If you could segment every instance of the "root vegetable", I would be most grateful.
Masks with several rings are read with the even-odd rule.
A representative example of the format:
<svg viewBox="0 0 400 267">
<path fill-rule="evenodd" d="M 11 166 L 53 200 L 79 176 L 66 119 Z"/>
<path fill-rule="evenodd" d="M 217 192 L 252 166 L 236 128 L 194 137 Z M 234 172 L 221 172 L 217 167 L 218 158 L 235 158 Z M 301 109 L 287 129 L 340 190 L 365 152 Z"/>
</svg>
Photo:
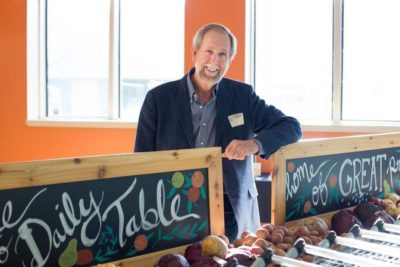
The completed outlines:
<svg viewBox="0 0 400 267">
<path fill-rule="evenodd" d="M 269 231 L 263 228 L 259 228 L 256 232 L 255 234 L 258 238 L 262 238 L 263 239 L 268 240 L 270 239 L 270 235 Z"/>
<path fill-rule="evenodd" d="M 348 210 L 341 210 L 337 212 L 332 216 L 331 221 L 332 229 L 335 231 L 337 235 L 341 236 L 342 234 L 347 233 L 352 226 L 356 224 L 360 225 L 360 227 L 364 227 L 360 220 L 356 217 L 352 211 Z"/>
<path fill-rule="evenodd" d="M 190 265 L 188 261 L 187 261 L 185 257 L 179 254 L 172 253 L 170 254 L 163 255 L 155 265 L 155 267 L 168 267 L 172 266 L 177 267 L 190 267 Z"/>
<path fill-rule="evenodd" d="M 216 256 L 220 258 L 225 259 L 226 256 L 228 252 L 228 247 L 227 245 L 222 239 L 215 235 L 209 235 L 205 237 L 204 237 L 202 241 L 201 242 L 202 254 L 206 256 Z"/>
<path fill-rule="evenodd" d="M 184 255 L 185 257 L 188 261 L 191 264 L 196 261 L 202 257 L 202 251 L 201 242 L 196 242 L 186 247 Z"/>
</svg>

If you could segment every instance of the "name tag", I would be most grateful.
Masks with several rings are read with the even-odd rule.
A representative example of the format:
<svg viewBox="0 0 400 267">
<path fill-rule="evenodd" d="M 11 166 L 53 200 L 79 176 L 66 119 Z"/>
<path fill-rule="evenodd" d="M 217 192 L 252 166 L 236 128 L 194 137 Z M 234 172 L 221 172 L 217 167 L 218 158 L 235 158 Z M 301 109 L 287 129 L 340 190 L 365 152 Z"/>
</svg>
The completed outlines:
<svg viewBox="0 0 400 267">
<path fill-rule="evenodd" d="M 239 113 L 235 114 L 228 116 L 228 119 L 232 128 L 235 127 L 239 126 L 244 124 L 244 120 L 243 113 Z"/>
</svg>

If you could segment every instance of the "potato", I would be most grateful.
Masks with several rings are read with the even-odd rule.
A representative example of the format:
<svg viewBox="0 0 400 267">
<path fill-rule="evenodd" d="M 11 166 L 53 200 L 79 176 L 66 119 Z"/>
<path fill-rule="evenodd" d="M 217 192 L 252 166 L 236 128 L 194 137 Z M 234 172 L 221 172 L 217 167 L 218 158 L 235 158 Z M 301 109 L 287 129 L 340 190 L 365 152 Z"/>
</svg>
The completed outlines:
<svg viewBox="0 0 400 267">
<path fill-rule="evenodd" d="M 228 247 L 224 241 L 222 239 L 215 235 L 209 235 L 205 237 L 204 237 L 201 243 L 202 250 L 202 254 L 206 256 L 216 256 L 220 258 L 225 259 L 226 256 L 228 252 Z"/>
<path fill-rule="evenodd" d="M 259 228 L 256 232 L 255 234 L 258 238 L 262 238 L 263 239 L 268 240 L 270 239 L 270 235 L 269 231 L 263 228 Z"/>
<path fill-rule="evenodd" d="M 314 256 L 309 254 L 304 254 L 306 255 L 302 255 L 301 257 L 304 261 L 309 262 L 313 262 L 314 260 Z"/>
<path fill-rule="evenodd" d="M 264 249 L 266 249 L 270 247 L 273 247 L 274 246 L 273 243 L 261 238 L 259 238 L 251 245 L 254 246 L 258 246 Z"/>
<path fill-rule="evenodd" d="M 253 233 L 249 230 L 244 230 L 241 235 L 241 238 L 244 238 L 249 235 Z"/>
<path fill-rule="evenodd" d="M 318 236 L 309 235 L 308 238 L 310 238 L 312 242 L 313 245 L 318 245 L 322 240 L 322 238 Z"/>
<path fill-rule="evenodd" d="M 271 235 L 271 239 L 272 243 L 274 243 L 276 245 L 283 242 L 283 235 L 278 231 L 273 231 Z"/>
<path fill-rule="evenodd" d="M 304 220 L 304 226 L 307 226 L 310 231 L 317 231 L 320 235 L 324 234 L 329 231 L 329 227 L 327 223 L 321 218 L 317 217 L 309 217 Z"/>
<path fill-rule="evenodd" d="M 287 228 L 284 226 L 276 226 L 276 228 L 281 230 L 283 233 L 283 235 L 288 235 L 289 233 L 288 228 Z"/>
<path fill-rule="evenodd" d="M 277 244 L 276 247 L 281 249 L 285 251 L 286 253 L 288 249 L 288 245 L 285 243 L 279 243 L 281 244 Z"/>
<path fill-rule="evenodd" d="M 263 224 L 261 227 L 267 230 L 268 230 L 269 234 L 270 233 L 275 229 L 275 226 L 274 225 L 270 223 L 265 223 L 267 224 Z"/>
<path fill-rule="evenodd" d="M 277 255 L 280 256 L 285 256 L 286 254 L 287 253 L 283 250 L 279 248 L 275 248 L 273 252 Z"/>
<path fill-rule="evenodd" d="M 399 195 L 395 194 L 397 193 L 391 192 L 393 193 L 389 193 L 384 196 L 385 199 L 388 199 L 392 200 L 393 203 L 398 203 L 396 202 L 400 199 Z"/>
<path fill-rule="evenodd" d="M 238 238 L 240 239 L 235 239 L 232 243 L 235 248 L 236 248 L 243 245 L 244 239 L 245 238 Z"/>
<path fill-rule="evenodd" d="M 306 236 L 301 237 L 303 238 L 306 244 L 312 245 L 313 243 L 311 238 L 307 236 Z"/>
<path fill-rule="evenodd" d="M 295 240 L 295 237 L 288 235 L 287 235 L 283 237 L 283 242 L 286 243 L 293 244 Z"/>
<path fill-rule="evenodd" d="M 252 255 L 256 255 L 257 256 L 261 255 L 264 251 L 265 250 L 261 247 L 254 245 L 253 245 L 249 248 L 251 248 L 251 251 Z"/>
<path fill-rule="evenodd" d="M 320 235 L 318 231 L 314 230 L 310 231 L 309 230 L 309 235 L 314 236 L 319 236 Z"/>
<path fill-rule="evenodd" d="M 389 206 L 396 206 L 395 202 L 394 202 L 390 199 L 383 199 L 382 202 L 382 204 L 385 209 Z"/>
<path fill-rule="evenodd" d="M 246 236 L 243 240 L 243 245 L 245 245 L 249 246 L 254 243 L 255 240 L 257 240 L 257 236 L 254 234 Z"/>
<path fill-rule="evenodd" d="M 271 235 L 272 235 L 277 232 L 281 234 L 283 237 L 285 234 L 284 230 L 283 230 L 279 228 L 275 228 L 272 232 Z"/>
<path fill-rule="evenodd" d="M 297 230 L 299 226 L 292 226 L 288 228 L 288 234 L 289 236 L 293 236 L 295 239 L 297 236 Z"/>
<path fill-rule="evenodd" d="M 309 231 L 308 227 L 304 226 L 299 226 L 296 231 L 296 236 L 298 237 L 302 237 L 308 235 L 309 235 Z"/>
</svg>

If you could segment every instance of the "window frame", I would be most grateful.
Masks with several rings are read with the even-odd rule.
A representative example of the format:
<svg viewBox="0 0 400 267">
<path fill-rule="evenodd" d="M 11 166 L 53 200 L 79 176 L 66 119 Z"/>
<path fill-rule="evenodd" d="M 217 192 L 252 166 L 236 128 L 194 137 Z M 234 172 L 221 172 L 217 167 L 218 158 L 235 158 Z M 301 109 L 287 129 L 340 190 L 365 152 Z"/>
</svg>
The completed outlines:
<svg viewBox="0 0 400 267">
<path fill-rule="evenodd" d="M 331 121 L 300 121 L 303 131 L 308 132 L 321 132 L 360 133 L 375 133 L 400 132 L 400 122 L 361 121 L 345 121 L 341 119 L 342 101 L 342 55 L 343 49 L 342 45 L 343 41 L 343 8 L 344 0 L 332 0 L 333 6 L 333 27 L 332 31 L 333 37 L 332 80 L 332 117 Z M 256 49 L 254 40 L 256 35 L 255 28 L 255 0 L 246 0 L 246 41 L 245 39 L 246 50 L 245 56 L 246 66 L 245 78 L 246 82 L 253 85 L 257 91 L 255 84 L 255 55 Z"/>
<path fill-rule="evenodd" d="M 120 66 L 119 61 L 120 47 L 118 43 L 120 39 L 120 32 L 118 24 L 120 20 L 120 0 L 109 0 L 110 6 L 109 36 L 108 93 L 108 110 L 106 118 L 90 118 L 78 117 L 74 118 L 56 117 L 48 117 L 46 114 L 46 59 L 46 19 L 45 17 L 47 0 L 27 0 L 27 103 L 27 114 L 26 125 L 34 127 L 65 127 L 88 128 L 137 128 L 137 121 L 120 118 L 120 94 Z"/>
</svg>

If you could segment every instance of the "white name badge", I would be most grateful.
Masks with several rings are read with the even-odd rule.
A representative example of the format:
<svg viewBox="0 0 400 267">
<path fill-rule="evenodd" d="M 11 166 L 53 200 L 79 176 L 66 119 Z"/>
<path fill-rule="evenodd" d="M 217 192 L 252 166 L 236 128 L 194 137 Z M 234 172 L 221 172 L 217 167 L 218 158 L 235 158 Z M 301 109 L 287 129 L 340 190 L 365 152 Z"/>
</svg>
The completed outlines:
<svg viewBox="0 0 400 267">
<path fill-rule="evenodd" d="M 228 119 L 232 128 L 235 127 L 239 126 L 244 124 L 244 120 L 243 113 L 239 113 L 235 114 L 228 116 Z"/>
</svg>

